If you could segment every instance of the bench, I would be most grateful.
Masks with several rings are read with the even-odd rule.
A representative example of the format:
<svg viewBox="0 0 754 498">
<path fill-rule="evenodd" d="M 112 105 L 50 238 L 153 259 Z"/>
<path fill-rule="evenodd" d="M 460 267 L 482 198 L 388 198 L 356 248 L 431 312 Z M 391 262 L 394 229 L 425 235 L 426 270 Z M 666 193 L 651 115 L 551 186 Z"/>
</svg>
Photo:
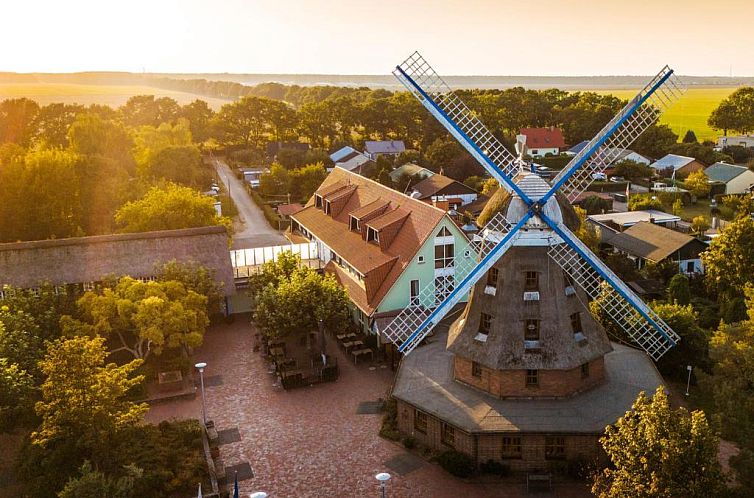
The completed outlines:
<svg viewBox="0 0 754 498">
<path fill-rule="evenodd" d="M 529 493 L 531 485 L 537 486 L 541 484 L 547 483 L 548 490 L 552 489 L 552 474 L 544 474 L 528 473 L 527 476 L 527 493 Z"/>
</svg>

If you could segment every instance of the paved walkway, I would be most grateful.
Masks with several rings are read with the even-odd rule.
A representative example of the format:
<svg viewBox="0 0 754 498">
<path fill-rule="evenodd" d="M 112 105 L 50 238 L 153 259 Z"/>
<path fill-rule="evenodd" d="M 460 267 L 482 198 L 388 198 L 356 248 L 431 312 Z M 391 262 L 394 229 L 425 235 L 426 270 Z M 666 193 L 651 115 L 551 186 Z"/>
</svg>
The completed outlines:
<svg viewBox="0 0 754 498">
<path fill-rule="evenodd" d="M 238 249 L 288 244 L 289 242 L 281 232 L 270 227 L 261 210 L 254 202 L 246 191 L 242 181 L 237 178 L 230 168 L 223 160 L 215 158 L 214 162 L 217 173 L 220 179 L 225 185 L 238 209 L 238 215 L 234 222 L 233 249 Z"/>
<path fill-rule="evenodd" d="M 208 332 L 204 344 L 195 359 L 209 363 L 205 374 L 208 415 L 219 431 L 238 428 L 241 440 L 220 446 L 226 467 L 249 461 L 255 474 L 254 478 L 238 482 L 242 494 L 263 489 L 273 498 L 344 497 L 380 496 L 375 474 L 386 471 L 393 475 L 388 490 L 388 497 L 435 498 L 472 498 L 519 497 L 525 494 L 523 479 L 474 485 L 454 478 L 435 465 L 408 454 L 401 446 L 378 437 L 382 414 L 356 414 L 359 403 L 386 397 L 394 374 L 387 368 L 374 367 L 368 362 L 355 366 L 340 352 L 338 359 L 342 374 L 338 381 L 285 392 L 274 384 L 274 377 L 268 371 L 268 365 L 259 353 L 252 352 L 254 340 L 246 316 L 238 316 L 234 324 L 215 327 Z M 192 399 L 153 406 L 147 417 L 152 423 L 174 417 L 183 418 L 201 418 L 201 400 Z M 535 496 L 582 497 L 590 496 L 583 484 L 557 485 L 557 493 L 543 493 Z M 402 458 L 403 476 L 385 463 L 396 457 Z"/>
</svg>

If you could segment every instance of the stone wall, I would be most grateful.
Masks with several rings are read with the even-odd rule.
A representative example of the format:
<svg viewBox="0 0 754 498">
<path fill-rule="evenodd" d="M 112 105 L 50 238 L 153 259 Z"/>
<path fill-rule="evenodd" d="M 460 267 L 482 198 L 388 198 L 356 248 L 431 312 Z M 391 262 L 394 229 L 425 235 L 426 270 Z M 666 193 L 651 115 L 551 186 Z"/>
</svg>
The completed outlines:
<svg viewBox="0 0 754 498">
<path fill-rule="evenodd" d="M 604 378 L 604 359 L 601 357 L 589 362 L 589 376 L 583 377 L 581 367 L 566 370 L 538 370 L 538 377 L 539 385 L 535 387 L 526 385 L 526 370 L 496 370 L 479 365 L 481 376 L 473 376 L 473 361 L 455 355 L 454 360 L 454 378 L 458 381 L 489 393 L 499 398 L 518 397 L 563 397 L 572 395 L 590 388 L 600 383 Z"/>
</svg>

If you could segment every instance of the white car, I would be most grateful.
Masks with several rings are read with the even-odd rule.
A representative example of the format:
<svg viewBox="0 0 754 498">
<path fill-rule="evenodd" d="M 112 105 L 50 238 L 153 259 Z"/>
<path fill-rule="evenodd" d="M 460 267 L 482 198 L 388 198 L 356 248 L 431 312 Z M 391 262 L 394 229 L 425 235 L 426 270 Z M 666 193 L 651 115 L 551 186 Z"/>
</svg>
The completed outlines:
<svg viewBox="0 0 754 498">
<path fill-rule="evenodd" d="M 597 172 L 592 174 L 592 179 L 598 181 L 607 181 L 607 176 L 605 173 L 601 173 Z"/>
</svg>

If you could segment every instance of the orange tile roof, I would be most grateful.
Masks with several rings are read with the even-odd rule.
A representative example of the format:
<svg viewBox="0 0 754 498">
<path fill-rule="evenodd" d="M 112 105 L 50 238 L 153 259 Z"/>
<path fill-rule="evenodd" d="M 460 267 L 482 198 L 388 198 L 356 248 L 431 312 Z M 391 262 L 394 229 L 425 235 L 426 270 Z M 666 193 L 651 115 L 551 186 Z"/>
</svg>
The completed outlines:
<svg viewBox="0 0 754 498">
<path fill-rule="evenodd" d="M 368 221 L 367 225 L 378 231 L 403 219 L 410 215 L 410 212 L 403 209 L 397 208 L 373 219 Z"/>
<path fill-rule="evenodd" d="M 427 239 L 433 235 L 433 231 L 445 215 L 444 211 L 359 175 L 336 166 L 316 192 L 324 196 L 348 185 L 356 185 L 355 189 L 342 209 L 333 218 L 314 206 L 314 196 L 307 203 L 306 208 L 291 217 L 327 245 L 349 264 L 363 274 L 380 267 L 390 260 L 395 261 L 373 297 L 367 301 L 365 290 L 354 282 L 356 289 L 345 285 L 349 292 L 353 291 L 352 299 L 357 302 L 359 291 L 363 296 L 363 303 L 358 306 L 371 314 Z M 356 214 L 362 217 L 380 208 L 381 204 L 388 204 L 388 212 L 367 222 L 371 226 L 378 228 L 375 224 L 384 225 L 379 220 L 384 217 L 392 223 L 404 218 L 400 229 L 386 249 L 380 250 L 378 245 L 363 240 L 360 233 L 349 230 L 350 214 Z M 343 272 L 342 278 L 345 283 L 352 278 Z"/>
<path fill-rule="evenodd" d="M 559 128 L 550 127 L 548 128 L 521 128 L 520 133 L 527 137 L 526 146 L 529 149 L 544 148 L 563 148 L 566 146 L 562 132 Z"/>
<path fill-rule="evenodd" d="M 359 219 L 376 211 L 383 209 L 389 205 L 389 202 L 378 199 L 361 207 L 351 212 L 349 215 Z"/>
</svg>

